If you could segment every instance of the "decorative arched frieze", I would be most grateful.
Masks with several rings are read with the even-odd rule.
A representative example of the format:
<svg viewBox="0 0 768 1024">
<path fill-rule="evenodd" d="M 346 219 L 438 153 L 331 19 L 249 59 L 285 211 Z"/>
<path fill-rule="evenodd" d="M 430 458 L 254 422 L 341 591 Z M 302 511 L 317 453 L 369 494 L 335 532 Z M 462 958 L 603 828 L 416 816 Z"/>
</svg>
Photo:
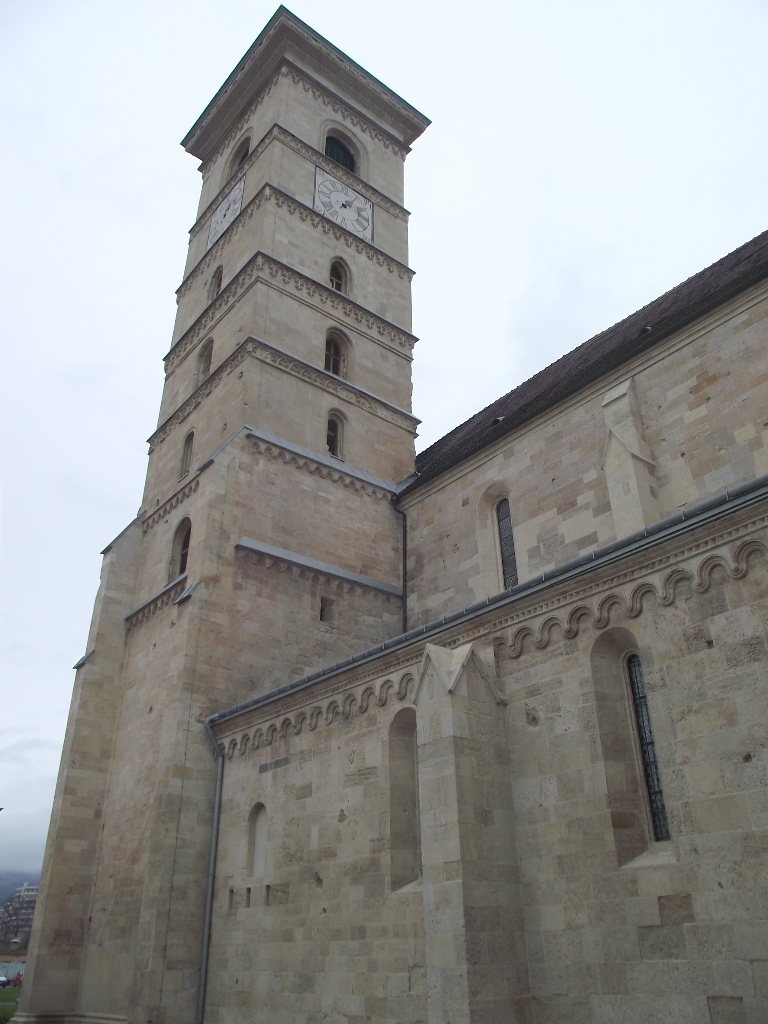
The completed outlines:
<svg viewBox="0 0 768 1024">
<path fill-rule="evenodd" d="M 189 497 L 198 490 L 200 483 L 199 476 L 187 484 L 173 495 L 165 502 L 149 513 L 142 523 L 142 527 L 143 533 L 146 533 L 165 518 Z"/>
<path fill-rule="evenodd" d="M 694 593 L 705 593 L 711 588 L 713 573 L 720 569 L 730 580 L 741 580 L 747 575 L 750 559 L 758 556 L 768 560 L 768 547 L 761 541 L 751 538 L 739 544 L 733 552 L 731 562 L 722 553 L 713 553 L 704 557 L 693 571 L 677 566 L 666 572 L 659 587 L 652 581 L 644 580 L 632 587 L 628 596 L 612 591 L 600 599 L 594 609 L 586 604 L 577 604 L 564 618 L 549 614 L 535 629 L 529 624 L 518 626 L 504 652 L 507 658 L 518 659 L 524 652 L 525 641 L 530 639 L 532 648 L 543 651 L 552 643 L 576 638 L 584 622 L 598 630 L 604 630 L 622 618 L 635 619 L 642 613 L 646 599 L 655 600 L 661 607 L 669 607 L 675 603 L 682 589 L 690 588 Z"/>
<path fill-rule="evenodd" d="M 333 697 L 306 710 L 299 710 L 291 714 L 281 714 L 279 718 L 266 725 L 251 726 L 239 735 L 218 744 L 222 752 L 230 760 L 237 754 L 241 756 L 272 745 L 277 737 L 284 740 L 291 734 L 299 736 L 305 727 L 310 731 L 314 731 L 321 725 L 330 726 L 339 721 L 348 721 L 366 714 L 373 705 L 383 709 L 392 698 L 401 703 L 413 696 L 415 689 L 415 679 L 412 672 L 406 671 L 397 678 L 388 675 L 377 687 L 369 684 L 364 686 L 360 692 L 351 692 Z"/>
</svg>

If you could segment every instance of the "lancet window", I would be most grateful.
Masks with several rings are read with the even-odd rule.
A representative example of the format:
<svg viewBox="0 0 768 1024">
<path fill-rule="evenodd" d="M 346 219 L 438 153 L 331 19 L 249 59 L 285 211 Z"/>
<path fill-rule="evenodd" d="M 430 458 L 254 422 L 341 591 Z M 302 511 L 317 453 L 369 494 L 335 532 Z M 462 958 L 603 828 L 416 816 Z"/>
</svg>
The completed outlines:
<svg viewBox="0 0 768 1024">
<path fill-rule="evenodd" d="M 330 284 L 333 289 L 344 294 L 348 293 L 348 277 L 346 268 L 340 260 L 335 260 L 331 263 L 330 272 Z"/>
<path fill-rule="evenodd" d="M 644 677 L 641 661 L 638 655 L 632 653 L 626 662 L 630 685 L 635 719 L 640 747 L 645 781 L 654 834 L 656 841 L 670 840 L 670 834 L 649 711 Z"/>
<path fill-rule="evenodd" d="M 179 479 L 183 479 L 189 472 L 192 460 L 194 441 L 194 431 L 190 431 L 184 439 L 179 470 Z"/>
<path fill-rule="evenodd" d="M 496 515 L 504 585 L 504 589 L 510 589 L 518 584 L 518 577 L 509 499 L 505 497 L 496 504 Z"/>
<path fill-rule="evenodd" d="M 327 423 L 327 448 L 330 455 L 340 459 L 342 450 L 342 425 L 340 419 L 335 416 L 329 416 Z"/>
<path fill-rule="evenodd" d="M 186 572 L 191 535 L 191 520 L 185 517 L 176 529 L 173 541 L 169 574 L 169 579 L 174 579 Z"/>
</svg>

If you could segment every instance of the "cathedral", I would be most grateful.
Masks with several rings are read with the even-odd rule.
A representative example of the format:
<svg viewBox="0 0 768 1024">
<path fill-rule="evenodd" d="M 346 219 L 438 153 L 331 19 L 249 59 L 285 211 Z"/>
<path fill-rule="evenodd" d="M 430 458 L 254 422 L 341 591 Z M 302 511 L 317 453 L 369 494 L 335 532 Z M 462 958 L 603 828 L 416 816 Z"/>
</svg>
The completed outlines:
<svg viewBox="0 0 768 1024">
<path fill-rule="evenodd" d="M 77 669 L 18 1024 L 766 1024 L 768 1003 L 768 231 L 589 340 L 415 456 L 408 214 L 403 205 L 404 161 L 429 120 L 281 6 L 182 141 L 201 166 L 202 189 L 185 267 L 140 512 L 107 547 L 87 645 Z"/>
</svg>

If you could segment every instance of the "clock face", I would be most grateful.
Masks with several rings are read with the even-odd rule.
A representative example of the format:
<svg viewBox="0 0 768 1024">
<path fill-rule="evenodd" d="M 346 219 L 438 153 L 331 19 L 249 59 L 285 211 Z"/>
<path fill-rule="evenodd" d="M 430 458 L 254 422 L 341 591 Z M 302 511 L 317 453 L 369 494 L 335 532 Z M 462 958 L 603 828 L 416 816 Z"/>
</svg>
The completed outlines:
<svg viewBox="0 0 768 1024">
<path fill-rule="evenodd" d="M 235 185 L 215 211 L 211 219 L 207 246 L 208 250 L 213 245 L 240 213 L 243 199 L 245 176 L 243 176 Z"/>
<path fill-rule="evenodd" d="M 373 204 L 369 200 L 316 166 L 315 179 L 315 200 L 314 207 L 316 211 L 344 228 L 369 242 L 373 240 Z"/>
</svg>

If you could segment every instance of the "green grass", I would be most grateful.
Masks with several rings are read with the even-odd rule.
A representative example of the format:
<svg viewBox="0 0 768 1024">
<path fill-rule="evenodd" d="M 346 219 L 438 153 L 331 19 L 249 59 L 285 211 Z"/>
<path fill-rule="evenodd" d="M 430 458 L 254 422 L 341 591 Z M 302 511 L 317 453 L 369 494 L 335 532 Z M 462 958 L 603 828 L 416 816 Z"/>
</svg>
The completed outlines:
<svg viewBox="0 0 768 1024">
<path fill-rule="evenodd" d="M 16 1001 L 20 996 L 22 989 L 11 986 L 0 989 L 0 1022 L 8 1021 L 14 1014 L 17 1008 Z"/>
</svg>

